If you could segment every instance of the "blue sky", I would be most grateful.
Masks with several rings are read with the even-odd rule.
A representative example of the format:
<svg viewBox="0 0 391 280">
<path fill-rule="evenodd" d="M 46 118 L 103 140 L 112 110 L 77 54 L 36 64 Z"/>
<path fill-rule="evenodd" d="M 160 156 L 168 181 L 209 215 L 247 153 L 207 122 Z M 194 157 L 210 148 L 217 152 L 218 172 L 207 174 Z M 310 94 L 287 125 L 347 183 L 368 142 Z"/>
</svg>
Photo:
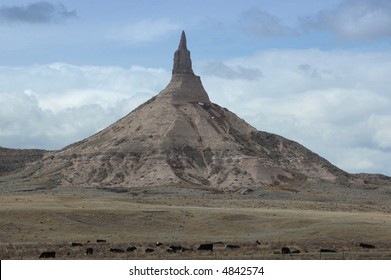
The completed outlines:
<svg viewBox="0 0 391 280">
<path fill-rule="evenodd" d="M 96 1 L 82 0 L 44 1 L 2 0 L 0 4 L 0 104 L 0 146 L 19 148 L 36 148 L 57 149 L 91 135 L 115 121 L 164 88 L 170 78 L 173 54 L 177 46 L 181 30 L 185 30 L 192 55 L 194 72 L 200 76 L 212 100 L 236 113 L 258 129 L 276 133 L 299 142 L 347 171 L 391 174 L 391 98 L 389 82 L 391 75 L 391 0 L 340 0 L 318 1 L 247 0 L 235 1 L 210 0 L 190 1 L 118 1 Z"/>
<path fill-rule="evenodd" d="M 91 64 L 98 65 L 113 65 L 125 67 L 136 64 L 147 65 L 151 67 L 171 67 L 166 57 L 171 55 L 172 49 L 176 44 L 178 31 L 185 29 L 192 41 L 192 48 L 198 51 L 194 58 L 203 59 L 222 59 L 250 54 L 263 49 L 278 48 L 313 48 L 328 49 L 339 48 L 362 49 L 383 49 L 389 46 L 389 41 L 378 36 L 377 40 L 367 40 L 365 33 L 358 35 L 357 40 L 350 40 L 349 34 L 342 34 L 344 29 L 333 26 L 334 16 L 338 8 L 342 10 L 352 2 L 379 2 L 379 9 L 390 5 L 385 1 L 312 1 L 308 0 L 294 1 L 243 0 L 239 1 L 208 0 L 192 1 L 157 1 L 85 1 L 38 2 L 11 0 L 2 0 L 0 12 L 0 29 L 2 34 L 1 59 L 3 65 L 26 65 L 59 62 L 73 63 L 79 65 Z M 368 9 L 374 5 L 368 4 Z"/>
</svg>

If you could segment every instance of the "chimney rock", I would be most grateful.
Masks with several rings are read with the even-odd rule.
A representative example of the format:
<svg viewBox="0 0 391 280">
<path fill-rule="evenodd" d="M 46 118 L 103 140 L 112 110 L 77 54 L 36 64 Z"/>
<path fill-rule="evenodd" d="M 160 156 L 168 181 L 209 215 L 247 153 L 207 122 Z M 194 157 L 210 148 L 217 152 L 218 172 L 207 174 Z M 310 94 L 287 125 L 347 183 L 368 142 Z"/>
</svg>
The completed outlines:
<svg viewBox="0 0 391 280">
<path fill-rule="evenodd" d="M 186 41 L 186 36 L 184 31 L 182 31 L 180 42 L 178 48 L 175 53 L 174 55 L 174 59 L 173 68 L 172 74 L 194 74 L 192 68 L 192 64 L 190 56 L 190 52 L 187 48 Z"/>
</svg>

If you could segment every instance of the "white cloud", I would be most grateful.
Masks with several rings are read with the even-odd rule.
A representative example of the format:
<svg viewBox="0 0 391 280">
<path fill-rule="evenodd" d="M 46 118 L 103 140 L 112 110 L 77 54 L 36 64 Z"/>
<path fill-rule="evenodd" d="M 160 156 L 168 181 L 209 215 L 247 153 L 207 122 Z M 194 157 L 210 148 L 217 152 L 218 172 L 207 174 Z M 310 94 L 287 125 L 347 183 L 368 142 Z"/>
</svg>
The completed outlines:
<svg viewBox="0 0 391 280">
<path fill-rule="evenodd" d="M 343 156 L 339 156 L 339 160 L 340 164 L 344 166 L 346 169 L 361 170 L 367 170 L 367 172 L 371 172 L 372 170 L 376 170 L 376 161 L 379 161 L 377 157 L 381 154 L 376 152 L 370 149 L 365 149 L 355 148 L 348 151 L 343 150 Z"/>
<path fill-rule="evenodd" d="M 234 59 L 224 62 L 229 65 L 239 65 L 246 67 L 259 66 L 264 78 L 256 80 L 236 80 L 220 77 L 202 75 L 205 86 L 213 101 L 233 111 L 258 129 L 276 133 L 299 142 L 326 158 L 338 166 L 351 172 L 377 172 L 391 174 L 389 163 L 391 156 L 391 110 L 391 97 L 389 93 L 389 76 L 391 76 L 391 52 L 382 52 L 366 53 L 342 51 L 324 51 L 311 49 L 307 50 L 272 50 L 260 52 L 253 56 Z"/>
<path fill-rule="evenodd" d="M 155 41 L 157 41 L 168 34 L 172 32 L 178 32 L 181 27 L 178 23 L 174 23 L 167 19 L 160 19 L 156 20 L 144 20 L 136 22 L 129 24 L 117 26 L 113 28 L 108 32 L 107 37 L 109 39 L 117 40 L 125 42 L 129 44 L 137 44 Z"/>
<path fill-rule="evenodd" d="M 379 148 L 391 150 L 391 114 L 387 114 L 389 115 L 375 115 L 371 116 L 368 122 L 370 127 L 372 127 L 375 132 L 373 136 L 373 141 Z"/>
<path fill-rule="evenodd" d="M 321 11 L 314 16 L 309 16 L 301 19 L 303 29 L 323 29 L 331 31 L 341 39 L 346 40 L 359 40 L 376 39 L 391 36 L 391 2 L 387 0 L 346 0 L 333 9 Z"/>
<path fill-rule="evenodd" d="M 127 69 L 116 67 L 105 67 L 77 66 L 57 63 L 55 64 L 13 68 L 0 67 L 0 81 L 2 85 L 0 92 L 0 146 L 13 147 L 58 149 L 89 136 L 111 124 L 160 91 L 169 80 L 169 73 L 163 70 L 134 67 Z"/>
</svg>

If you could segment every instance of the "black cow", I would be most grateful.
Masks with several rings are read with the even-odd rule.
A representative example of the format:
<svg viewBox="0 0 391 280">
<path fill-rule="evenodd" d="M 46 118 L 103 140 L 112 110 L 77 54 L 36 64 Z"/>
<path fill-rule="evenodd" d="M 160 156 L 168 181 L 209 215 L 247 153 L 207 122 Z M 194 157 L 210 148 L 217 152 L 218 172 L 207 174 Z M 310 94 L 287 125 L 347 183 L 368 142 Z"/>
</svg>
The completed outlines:
<svg viewBox="0 0 391 280">
<path fill-rule="evenodd" d="M 363 243 L 361 243 L 360 242 L 359 247 L 370 249 L 374 249 L 376 247 L 374 245 Z"/>
<path fill-rule="evenodd" d="M 88 255 L 92 255 L 93 253 L 93 248 L 88 247 L 86 250 L 85 254 Z"/>
<path fill-rule="evenodd" d="M 256 241 L 257 245 L 261 245 L 261 242 L 257 240 Z"/>
<path fill-rule="evenodd" d="M 44 251 L 46 252 L 42 252 L 39 257 L 40 258 L 55 258 L 56 254 L 56 252 L 54 251 Z"/>
<path fill-rule="evenodd" d="M 112 248 L 111 247 L 110 252 L 117 253 L 123 253 L 126 252 L 122 249 L 114 248 Z"/>
<path fill-rule="evenodd" d="M 238 249 L 241 247 L 238 245 L 228 244 L 224 247 L 231 249 Z"/>
<path fill-rule="evenodd" d="M 72 242 L 71 245 L 71 247 L 83 246 L 83 244 L 74 242 Z"/>
<path fill-rule="evenodd" d="M 145 251 L 145 253 L 150 253 L 154 252 L 154 249 L 150 248 L 146 248 Z"/>
<path fill-rule="evenodd" d="M 160 242 L 156 242 L 156 246 L 158 247 L 163 245 L 164 244 Z"/>
<path fill-rule="evenodd" d="M 286 247 L 282 247 L 281 252 L 283 254 L 290 254 L 291 253 L 290 248 Z"/>
<path fill-rule="evenodd" d="M 189 250 L 185 248 L 180 245 L 172 245 L 169 248 L 168 250 L 167 248 L 167 252 L 171 253 L 175 253 L 179 251 L 179 252 L 183 252 L 187 250 Z"/>
<path fill-rule="evenodd" d="M 102 239 L 97 239 L 97 241 L 95 242 L 100 243 L 106 243 L 106 240 Z"/>
<path fill-rule="evenodd" d="M 337 253 L 337 251 L 332 249 L 322 249 L 324 248 L 320 249 L 320 252 L 323 253 Z"/>
<path fill-rule="evenodd" d="M 129 246 L 128 248 L 127 246 L 126 252 L 132 252 L 136 250 L 137 248 L 134 246 Z"/>
<path fill-rule="evenodd" d="M 198 250 L 204 250 L 213 252 L 213 244 L 201 244 L 198 248 Z"/>
</svg>

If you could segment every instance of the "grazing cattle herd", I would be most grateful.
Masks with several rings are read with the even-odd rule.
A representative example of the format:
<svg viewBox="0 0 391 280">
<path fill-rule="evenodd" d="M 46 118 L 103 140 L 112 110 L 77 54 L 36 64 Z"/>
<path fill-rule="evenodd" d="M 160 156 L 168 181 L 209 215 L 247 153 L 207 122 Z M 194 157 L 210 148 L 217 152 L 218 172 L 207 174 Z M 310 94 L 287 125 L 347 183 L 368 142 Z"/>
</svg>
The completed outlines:
<svg viewBox="0 0 391 280">
<path fill-rule="evenodd" d="M 148 254 L 153 253 L 157 250 L 160 252 L 174 253 L 189 251 L 208 251 L 213 253 L 214 246 L 219 246 L 216 248 L 231 250 L 244 248 L 242 246 L 234 244 L 226 244 L 222 242 L 208 243 L 199 244 L 198 247 L 189 247 L 187 248 L 177 244 L 173 245 L 166 245 L 160 242 L 157 242 L 153 245 L 142 249 L 142 246 L 137 247 L 133 245 L 129 246 L 125 249 L 119 248 L 111 248 L 107 251 L 110 253 L 117 254 L 130 253 L 135 251 L 139 252 L 143 252 Z M 86 247 L 85 251 L 85 255 L 89 256 L 93 256 L 96 249 L 92 248 L 93 244 L 89 241 L 85 244 L 77 242 L 71 242 L 70 247 L 77 249 L 74 247 L 83 247 L 89 244 L 89 247 Z M 299 254 L 301 253 L 300 249 L 292 248 L 285 246 L 280 249 L 280 254 L 285 255 Z M 56 251 L 44 251 L 39 255 L 39 259 L 51 259 L 56 258 Z M 373 249 L 377 248 L 374 245 L 366 243 L 360 243 L 355 246 L 365 249 Z M 322 248 L 318 251 L 321 253 L 337 253 L 337 250 L 328 248 Z M 97 239 L 95 243 L 106 243 L 106 240 L 102 239 Z M 257 239 L 253 246 L 259 247 L 262 245 Z M 67 256 L 71 255 L 68 251 Z M 97 244 L 97 246 L 103 246 L 101 245 Z"/>
</svg>

